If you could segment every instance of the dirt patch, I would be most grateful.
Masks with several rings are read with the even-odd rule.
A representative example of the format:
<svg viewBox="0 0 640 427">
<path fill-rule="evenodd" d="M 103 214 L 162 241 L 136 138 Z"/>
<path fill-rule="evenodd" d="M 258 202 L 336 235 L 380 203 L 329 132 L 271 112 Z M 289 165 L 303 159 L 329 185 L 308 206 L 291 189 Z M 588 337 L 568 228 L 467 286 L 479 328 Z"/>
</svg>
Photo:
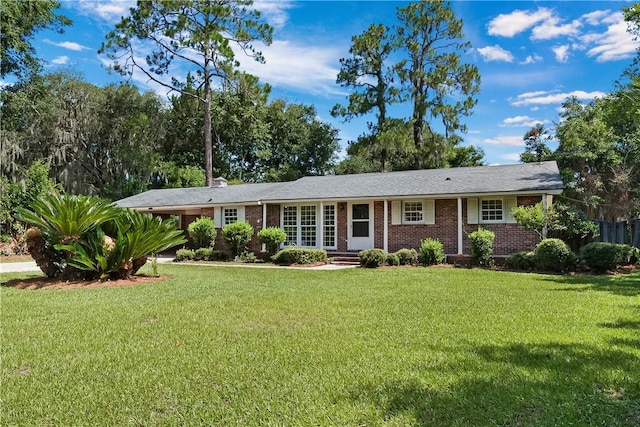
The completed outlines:
<svg viewBox="0 0 640 427">
<path fill-rule="evenodd" d="M 55 290 L 86 289 L 93 289 L 147 285 L 152 283 L 169 279 L 169 276 L 161 276 L 157 277 L 141 275 L 138 275 L 126 280 L 113 280 L 101 281 L 97 280 L 83 281 L 64 281 L 56 278 L 51 279 L 44 277 L 38 277 L 23 279 L 15 279 L 2 283 L 2 286 L 28 290 L 44 289 Z"/>
</svg>

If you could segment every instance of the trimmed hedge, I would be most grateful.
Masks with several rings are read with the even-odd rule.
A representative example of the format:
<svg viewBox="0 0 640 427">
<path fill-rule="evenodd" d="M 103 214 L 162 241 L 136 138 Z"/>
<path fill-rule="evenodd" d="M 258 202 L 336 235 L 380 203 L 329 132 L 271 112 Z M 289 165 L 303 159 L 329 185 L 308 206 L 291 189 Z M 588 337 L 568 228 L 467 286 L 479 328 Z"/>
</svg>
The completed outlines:
<svg viewBox="0 0 640 427">
<path fill-rule="evenodd" d="M 195 258 L 195 252 L 194 250 L 186 249 L 180 249 L 176 251 L 176 256 L 174 259 L 175 262 L 178 262 L 192 260 Z"/>
<path fill-rule="evenodd" d="M 445 255 L 442 243 L 439 240 L 431 238 L 427 238 L 422 240 L 420 246 L 421 260 L 424 265 L 434 265 L 443 263 L 445 259 Z"/>
<path fill-rule="evenodd" d="M 418 252 L 414 249 L 408 249 L 404 248 L 399 250 L 393 254 L 389 254 L 389 256 L 393 255 L 397 256 L 398 260 L 398 265 L 404 266 L 405 265 L 418 265 Z"/>
<path fill-rule="evenodd" d="M 387 265 L 392 266 L 397 266 L 401 265 L 400 262 L 399 256 L 397 255 L 397 251 L 396 253 L 388 254 L 386 261 Z"/>
<path fill-rule="evenodd" d="M 385 264 L 388 256 L 387 252 L 382 249 L 369 249 L 360 251 L 358 255 L 360 260 L 360 266 L 367 268 L 377 268 Z"/>
<path fill-rule="evenodd" d="M 269 257 L 271 257 L 277 253 L 281 244 L 285 242 L 286 238 L 286 234 L 284 230 L 278 227 L 268 227 L 263 229 L 258 232 L 258 238 L 260 243 L 265 245 L 266 252 Z"/>
<path fill-rule="evenodd" d="M 534 257 L 536 268 L 540 270 L 547 271 L 562 272 L 570 270 L 575 267 L 576 257 L 566 243 L 560 239 L 554 238 L 542 240 L 536 247 L 534 251 L 535 255 Z"/>
<path fill-rule="evenodd" d="M 247 250 L 247 246 L 251 239 L 254 233 L 254 228 L 247 222 L 239 221 L 234 223 L 228 224 L 223 228 L 223 238 L 225 242 L 231 250 L 233 258 L 243 254 Z"/>
<path fill-rule="evenodd" d="M 531 271 L 536 269 L 535 253 L 531 251 L 527 252 L 521 252 L 515 253 L 507 257 L 505 261 L 505 268 L 516 270 Z"/>
<path fill-rule="evenodd" d="M 493 250 L 493 246 L 496 234 L 489 230 L 479 228 L 478 230 L 469 234 L 468 238 L 470 242 L 470 252 L 471 260 L 473 264 L 485 267 L 490 267 L 494 265 Z"/>
<path fill-rule="evenodd" d="M 632 247 L 628 245 L 602 242 L 594 242 L 588 244 L 582 248 L 580 258 L 588 268 L 600 272 L 608 270 L 612 270 L 620 266 L 626 265 L 630 263 L 632 255 L 634 252 Z"/>
<path fill-rule="evenodd" d="M 320 249 L 308 249 L 296 247 L 290 247 L 281 250 L 272 257 L 272 261 L 277 264 L 285 265 L 298 264 L 312 264 L 320 262 L 325 263 L 329 262 L 326 250 Z"/>
<path fill-rule="evenodd" d="M 209 217 L 202 217 L 189 224 L 188 229 L 189 238 L 191 238 L 196 249 L 212 247 L 214 244 L 217 233 L 213 219 Z"/>
</svg>

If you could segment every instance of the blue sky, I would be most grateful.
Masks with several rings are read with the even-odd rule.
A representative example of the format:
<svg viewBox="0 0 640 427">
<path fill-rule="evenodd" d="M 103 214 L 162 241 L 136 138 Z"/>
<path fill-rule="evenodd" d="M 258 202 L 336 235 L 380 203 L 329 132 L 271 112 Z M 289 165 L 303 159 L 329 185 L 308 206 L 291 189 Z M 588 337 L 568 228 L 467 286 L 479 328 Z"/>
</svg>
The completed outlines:
<svg viewBox="0 0 640 427">
<path fill-rule="evenodd" d="M 571 94 L 587 102 L 615 90 L 614 83 L 635 56 L 638 44 L 628 32 L 620 9 L 631 2 L 565 1 L 561 2 L 515 1 L 452 1 L 452 8 L 463 21 L 466 39 L 472 43 L 472 49 L 461 53 L 463 61 L 477 65 L 482 81 L 477 105 L 470 117 L 463 119 L 468 128 L 463 144 L 473 144 L 485 150 L 485 160 L 491 164 L 516 163 L 524 145 L 522 139 L 525 132 L 538 122 L 553 129 L 562 102 Z M 372 23 L 395 24 L 395 8 L 406 3 L 398 1 L 261 1 L 254 3 L 274 29 L 273 43 L 269 46 L 258 46 L 266 58 L 266 64 L 255 63 L 239 56 L 243 68 L 273 86 L 272 97 L 316 106 L 319 118 L 339 128 L 342 147 L 365 131 L 367 118 L 345 123 L 330 116 L 329 112 L 334 104 L 345 101 L 348 92 L 335 83 L 340 57 L 347 57 L 352 35 L 359 35 Z M 75 1 L 62 1 L 62 13 L 74 21 L 61 35 L 47 30 L 37 34 L 34 44 L 48 71 L 64 68 L 76 69 L 91 83 L 100 85 L 123 80 L 119 75 L 110 75 L 106 69 L 107 60 L 96 53 L 104 37 L 135 2 L 131 1 Z M 146 90 L 155 90 L 164 95 L 166 91 L 137 73 L 131 81 Z M 410 117 L 408 108 L 395 110 Z M 186 70 L 176 69 L 176 74 L 186 74 Z"/>
</svg>

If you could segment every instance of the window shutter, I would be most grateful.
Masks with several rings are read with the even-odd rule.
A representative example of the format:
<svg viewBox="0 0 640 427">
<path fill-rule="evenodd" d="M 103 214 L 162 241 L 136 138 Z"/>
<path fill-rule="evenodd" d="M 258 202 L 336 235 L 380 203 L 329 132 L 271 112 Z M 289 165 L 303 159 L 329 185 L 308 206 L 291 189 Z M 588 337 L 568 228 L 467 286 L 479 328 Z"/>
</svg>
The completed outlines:
<svg viewBox="0 0 640 427">
<path fill-rule="evenodd" d="M 478 199 L 476 198 L 468 198 L 467 201 L 467 223 L 470 224 L 478 224 Z"/>
<path fill-rule="evenodd" d="M 214 219 L 215 227 L 217 228 L 221 228 L 225 225 L 223 224 L 222 223 L 222 219 L 221 208 L 219 207 L 215 207 L 214 210 Z"/>
<path fill-rule="evenodd" d="M 435 224 L 435 200 L 431 199 L 426 199 L 428 200 L 424 200 L 424 207 L 423 211 L 424 219 L 425 224 Z"/>
<path fill-rule="evenodd" d="M 245 207 L 243 206 L 238 206 L 237 209 L 238 218 L 238 222 L 243 222 L 246 220 L 245 213 Z"/>
<path fill-rule="evenodd" d="M 512 211 L 516 206 L 517 208 L 517 197 L 507 197 L 505 198 L 504 207 L 504 216 L 506 220 L 506 223 L 516 223 L 516 221 L 513 215 Z"/>
<path fill-rule="evenodd" d="M 402 205 L 401 201 L 392 201 L 392 225 L 398 225 L 402 223 Z"/>
</svg>

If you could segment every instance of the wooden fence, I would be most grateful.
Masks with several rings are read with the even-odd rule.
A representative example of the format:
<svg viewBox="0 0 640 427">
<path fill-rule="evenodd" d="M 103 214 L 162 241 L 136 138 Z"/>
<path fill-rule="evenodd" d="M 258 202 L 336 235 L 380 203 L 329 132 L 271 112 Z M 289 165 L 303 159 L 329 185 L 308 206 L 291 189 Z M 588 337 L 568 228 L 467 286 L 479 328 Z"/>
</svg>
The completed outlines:
<svg viewBox="0 0 640 427">
<path fill-rule="evenodd" d="M 596 239 L 603 242 L 616 243 L 622 243 L 629 244 L 636 247 L 640 247 L 640 219 L 634 219 L 636 220 L 618 222 L 594 221 L 599 226 L 600 234 Z"/>
</svg>

